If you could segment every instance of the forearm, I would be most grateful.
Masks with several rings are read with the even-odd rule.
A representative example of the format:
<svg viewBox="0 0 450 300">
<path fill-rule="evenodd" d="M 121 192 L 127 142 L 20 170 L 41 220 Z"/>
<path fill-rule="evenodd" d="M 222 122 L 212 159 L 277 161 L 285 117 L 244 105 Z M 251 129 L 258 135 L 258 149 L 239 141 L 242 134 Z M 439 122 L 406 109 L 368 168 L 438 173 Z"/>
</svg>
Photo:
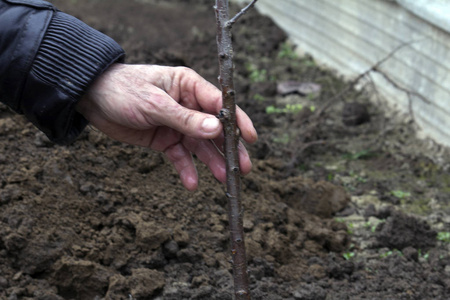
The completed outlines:
<svg viewBox="0 0 450 300">
<path fill-rule="evenodd" d="M 51 139 L 55 142 L 63 144 L 70 142 L 82 131 L 87 122 L 75 109 L 76 104 L 94 80 L 108 68 L 112 63 L 123 60 L 124 53 L 120 46 L 107 36 L 91 28 L 75 18 L 59 11 L 45 1 L 34 1 L 32 5 L 25 1 L 26 4 L 15 4 L 2 0 L 0 6 L 0 100 L 5 103 L 18 113 L 22 113 Z"/>
</svg>

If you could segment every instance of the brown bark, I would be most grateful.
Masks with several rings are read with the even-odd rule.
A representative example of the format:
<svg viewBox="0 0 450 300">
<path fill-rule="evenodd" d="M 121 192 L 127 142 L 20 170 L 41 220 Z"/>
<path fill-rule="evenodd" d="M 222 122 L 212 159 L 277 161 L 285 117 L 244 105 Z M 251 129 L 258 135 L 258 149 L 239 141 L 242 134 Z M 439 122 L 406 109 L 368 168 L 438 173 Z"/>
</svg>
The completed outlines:
<svg viewBox="0 0 450 300">
<path fill-rule="evenodd" d="M 231 33 L 231 28 L 234 23 L 254 5 L 257 0 L 254 0 L 234 17 L 230 20 L 229 13 L 228 0 L 216 0 L 216 4 L 215 8 L 217 24 L 217 39 L 219 63 L 220 70 L 219 81 L 222 90 L 223 104 L 219 117 L 223 124 L 225 137 L 224 150 L 226 165 L 227 178 L 226 183 L 227 189 L 228 207 L 229 227 L 231 239 L 231 252 L 233 268 L 234 289 L 235 299 L 250 299 L 249 283 L 247 271 L 247 265 L 244 238 L 243 225 L 243 211 L 240 194 L 241 186 L 238 148 L 239 140 L 239 130 L 237 126 L 236 119 L 235 90 L 233 80 L 233 53 Z"/>
</svg>

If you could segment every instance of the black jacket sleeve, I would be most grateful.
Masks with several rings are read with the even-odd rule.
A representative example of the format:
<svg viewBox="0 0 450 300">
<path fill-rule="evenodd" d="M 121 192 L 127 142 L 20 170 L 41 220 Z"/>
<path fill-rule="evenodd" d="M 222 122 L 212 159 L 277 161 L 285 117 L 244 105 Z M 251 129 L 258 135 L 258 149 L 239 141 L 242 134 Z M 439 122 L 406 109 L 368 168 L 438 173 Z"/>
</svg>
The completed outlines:
<svg viewBox="0 0 450 300">
<path fill-rule="evenodd" d="M 81 132 L 87 124 L 86 119 L 75 110 L 75 105 L 93 81 L 114 62 L 122 62 L 124 58 L 124 53 L 121 47 L 109 37 L 93 29 L 74 17 L 59 11 L 48 2 L 39 0 L 0 0 L 0 100 L 16 112 L 23 114 L 55 143 L 64 144 L 72 142 Z"/>
</svg>

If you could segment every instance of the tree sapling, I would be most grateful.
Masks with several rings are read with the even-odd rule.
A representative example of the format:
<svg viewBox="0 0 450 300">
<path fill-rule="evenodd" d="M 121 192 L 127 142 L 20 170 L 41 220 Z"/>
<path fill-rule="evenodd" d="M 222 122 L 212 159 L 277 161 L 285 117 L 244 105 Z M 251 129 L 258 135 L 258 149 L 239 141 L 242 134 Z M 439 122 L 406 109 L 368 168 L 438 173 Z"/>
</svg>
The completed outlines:
<svg viewBox="0 0 450 300">
<path fill-rule="evenodd" d="M 217 39 L 219 63 L 220 70 L 219 81 L 222 90 L 223 106 L 218 117 L 223 122 L 225 140 L 224 145 L 224 151 L 226 162 L 226 168 L 227 178 L 226 182 L 227 190 L 229 227 L 231 238 L 231 250 L 233 270 L 234 286 L 234 292 L 236 300 L 246 299 L 250 299 L 249 283 L 247 271 L 247 265 L 245 249 L 243 225 L 243 211 L 240 194 L 241 186 L 238 150 L 239 138 L 239 129 L 236 122 L 236 115 L 235 92 L 233 80 L 233 53 L 231 31 L 233 24 L 255 4 L 257 0 L 254 0 L 232 18 L 229 18 L 229 5 L 228 0 L 216 0 L 215 8 L 217 28 Z"/>
</svg>

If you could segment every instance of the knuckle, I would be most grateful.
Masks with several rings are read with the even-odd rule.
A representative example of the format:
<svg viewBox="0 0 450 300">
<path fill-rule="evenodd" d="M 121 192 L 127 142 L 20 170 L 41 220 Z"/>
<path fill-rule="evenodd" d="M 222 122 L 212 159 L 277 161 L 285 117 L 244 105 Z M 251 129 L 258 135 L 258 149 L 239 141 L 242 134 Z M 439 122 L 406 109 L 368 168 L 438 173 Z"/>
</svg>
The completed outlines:
<svg viewBox="0 0 450 300">
<path fill-rule="evenodd" d="M 195 121 L 195 116 L 194 112 L 190 111 L 185 111 L 187 112 L 184 112 L 182 120 L 183 120 L 182 124 L 184 127 L 185 128 L 190 128 Z"/>
</svg>

